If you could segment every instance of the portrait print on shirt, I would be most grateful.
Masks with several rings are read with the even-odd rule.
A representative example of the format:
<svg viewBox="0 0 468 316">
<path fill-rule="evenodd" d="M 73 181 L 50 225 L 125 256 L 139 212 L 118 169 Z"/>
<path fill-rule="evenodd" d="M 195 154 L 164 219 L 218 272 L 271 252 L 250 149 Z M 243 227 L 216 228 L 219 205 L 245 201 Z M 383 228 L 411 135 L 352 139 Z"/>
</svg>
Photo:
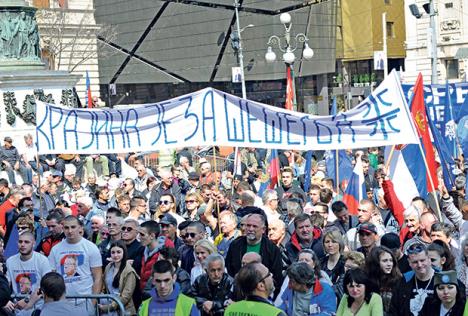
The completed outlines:
<svg viewBox="0 0 468 316">
<path fill-rule="evenodd" d="M 17 293 L 24 294 L 31 294 L 32 292 L 33 286 L 36 285 L 37 281 L 37 277 L 36 273 L 31 273 L 25 272 L 27 273 L 23 273 L 17 274 L 16 278 L 15 278 Z"/>
<path fill-rule="evenodd" d="M 60 263 L 61 269 L 61 273 L 65 279 L 65 283 L 70 283 L 74 281 L 79 281 L 80 279 L 79 266 L 83 265 L 84 259 L 84 255 L 82 254 L 67 254 L 61 258 Z"/>
</svg>

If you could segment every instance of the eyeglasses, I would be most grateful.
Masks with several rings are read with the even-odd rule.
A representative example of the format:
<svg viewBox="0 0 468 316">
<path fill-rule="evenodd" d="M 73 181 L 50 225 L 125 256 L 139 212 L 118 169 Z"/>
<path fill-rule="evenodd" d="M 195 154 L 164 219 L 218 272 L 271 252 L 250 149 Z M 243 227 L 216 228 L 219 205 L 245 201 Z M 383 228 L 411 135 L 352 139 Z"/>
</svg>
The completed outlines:
<svg viewBox="0 0 468 316">
<path fill-rule="evenodd" d="M 413 244 L 407 249 L 407 253 L 410 254 L 417 254 L 426 250 L 426 247 L 422 244 Z"/>
<path fill-rule="evenodd" d="M 172 201 L 162 200 L 160 202 L 159 200 L 159 205 L 168 205 L 174 203 Z"/>
<path fill-rule="evenodd" d="M 197 202 L 194 200 L 186 200 L 185 203 L 189 204 Z"/>
<path fill-rule="evenodd" d="M 195 233 L 186 233 L 186 234 L 182 236 L 184 238 L 186 238 L 184 239 L 191 237 L 189 238 L 194 238 L 198 235 Z"/>
<path fill-rule="evenodd" d="M 268 272 L 268 274 L 262 278 L 257 282 L 257 284 L 263 281 L 269 277 L 273 275 L 272 274 L 271 272 Z"/>
<path fill-rule="evenodd" d="M 124 226 L 120 229 L 124 232 L 127 231 L 125 232 L 130 232 L 134 230 L 132 227 L 126 227 Z"/>
</svg>

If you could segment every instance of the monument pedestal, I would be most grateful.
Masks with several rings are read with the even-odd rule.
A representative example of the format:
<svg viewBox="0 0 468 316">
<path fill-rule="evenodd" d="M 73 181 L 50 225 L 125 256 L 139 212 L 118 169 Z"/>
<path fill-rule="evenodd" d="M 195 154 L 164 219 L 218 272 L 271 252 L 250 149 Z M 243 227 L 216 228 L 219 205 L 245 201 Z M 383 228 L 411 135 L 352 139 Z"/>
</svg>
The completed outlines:
<svg viewBox="0 0 468 316">
<path fill-rule="evenodd" d="M 38 100 L 64 106 L 77 107 L 78 103 L 77 97 L 73 92 L 73 88 L 82 75 L 73 75 L 65 71 L 31 70 L 32 71 L 20 70 L 15 71 L 0 71 L 0 141 L 6 136 L 13 137 L 13 144 L 20 151 L 25 146 L 23 136 L 29 133 L 36 139 L 35 128 L 36 122 L 35 118 L 36 100 Z"/>
</svg>

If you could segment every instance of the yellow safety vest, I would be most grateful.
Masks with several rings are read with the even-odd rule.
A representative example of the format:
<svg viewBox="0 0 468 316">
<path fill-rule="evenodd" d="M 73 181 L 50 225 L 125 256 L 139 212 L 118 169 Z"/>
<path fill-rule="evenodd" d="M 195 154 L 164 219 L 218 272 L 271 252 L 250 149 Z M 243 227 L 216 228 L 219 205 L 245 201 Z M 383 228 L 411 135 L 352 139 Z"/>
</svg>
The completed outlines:
<svg viewBox="0 0 468 316">
<path fill-rule="evenodd" d="M 179 296 L 176 303 L 175 314 L 177 316 L 189 316 L 193 307 L 195 303 L 195 300 L 183 294 L 179 294 Z M 150 303 L 152 298 L 150 298 L 144 301 L 143 301 L 138 314 L 140 316 L 148 316 L 149 308 Z"/>
<path fill-rule="evenodd" d="M 276 316 L 283 312 L 282 310 L 272 305 L 267 304 L 262 302 L 246 301 L 240 301 L 229 305 L 225 311 L 224 315 L 227 316 Z"/>
</svg>

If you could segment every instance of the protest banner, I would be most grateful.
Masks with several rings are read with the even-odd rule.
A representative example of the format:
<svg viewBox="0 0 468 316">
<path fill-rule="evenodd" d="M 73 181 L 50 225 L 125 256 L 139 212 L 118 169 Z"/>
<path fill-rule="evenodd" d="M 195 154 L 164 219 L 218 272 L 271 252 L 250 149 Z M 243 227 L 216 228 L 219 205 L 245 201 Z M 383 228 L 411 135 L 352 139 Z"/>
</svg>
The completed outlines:
<svg viewBox="0 0 468 316">
<path fill-rule="evenodd" d="M 428 108 L 428 114 L 433 122 L 434 122 L 439 129 L 444 122 L 444 114 L 446 102 L 446 97 L 447 85 L 443 84 L 437 85 L 424 85 L 424 93 L 425 103 Z M 464 104 L 465 100 L 468 95 L 468 82 L 463 82 L 461 83 L 454 83 L 448 84 L 451 101 L 454 115 L 457 116 L 461 111 L 462 106 L 468 106 Z M 404 92 L 407 103 L 411 97 L 414 84 L 402 84 L 402 88 Z"/>
<path fill-rule="evenodd" d="M 158 103 L 133 106 L 126 109 L 87 109 L 67 108 L 37 101 L 37 125 L 36 130 L 38 154 L 59 153 L 81 153 L 86 154 L 149 151 L 172 147 L 219 145 L 283 149 L 315 150 L 357 148 L 390 145 L 404 143 L 418 143 L 418 138 L 397 76 L 394 71 L 370 96 L 352 110 L 329 116 L 315 116 L 278 108 L 252 101 L 242 99 L 211 88 L 207 88 L 194 93 Z"/>
</svg>

